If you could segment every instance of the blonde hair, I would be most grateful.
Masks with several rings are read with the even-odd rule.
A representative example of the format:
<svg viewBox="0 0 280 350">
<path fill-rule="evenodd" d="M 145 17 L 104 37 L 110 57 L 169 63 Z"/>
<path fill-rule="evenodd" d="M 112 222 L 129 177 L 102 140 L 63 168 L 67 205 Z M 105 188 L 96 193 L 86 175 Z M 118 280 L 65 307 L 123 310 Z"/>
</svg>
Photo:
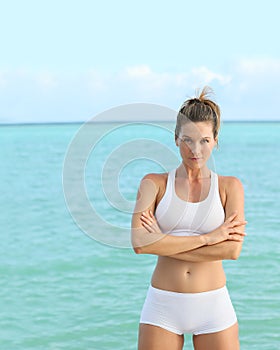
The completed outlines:
<svg viewBox="0 0 280 350">
<path fill-rule="evenodd" d="M 197 97 L 186 100 L 181 107 L 178 113 L 175 131 L 175 140 L 178 137 L 182 126 L 183 125 L 190 121 L 195 122 L 211 122 L 213 126 L 213 133 L 214 139 L 217 139 L 220 127 L 220 109 L 218 105 L 208 97 L 213 94 L 213 90 L 209 87 L 205 86 L 200 93 L 198 89 L 196 92 Z"/>
</svg>

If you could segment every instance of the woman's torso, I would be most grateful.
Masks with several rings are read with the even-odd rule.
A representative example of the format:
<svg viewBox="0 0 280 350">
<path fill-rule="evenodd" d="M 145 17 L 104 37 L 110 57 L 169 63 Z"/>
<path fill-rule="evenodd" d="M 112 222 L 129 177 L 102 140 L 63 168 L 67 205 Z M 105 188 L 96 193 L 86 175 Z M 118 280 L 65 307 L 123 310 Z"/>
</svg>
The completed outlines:
<svg viewBox="0 0 280 350">
<path fill-rule="evenodd" d="M 210 232 L 222 224 L 225 216 L 224 211 L 225 196 L 223 192 L 219 187 L 219 178 L 217 174 L 210 170 L 211 177 L 203 179 L 196 184 L 189 187 L 187 197 L 185 189 L 183 190 L 182 179 L 176 177 L 176 168 L 167 174 L 162 174 L 162 179 L 156 207 L 155 216 L 163 233 L 168 233 L 175 236 L 186 236 L 203 234 Z M 188 293 L 202 292 L 219 288 L 225 285 L 226 280 L 221 261 L 207 262 L 194 262 L 184 261 L 160 255 L 152 278 L 152 285 L 157 288 L 172 291 Z"/>
</svg>

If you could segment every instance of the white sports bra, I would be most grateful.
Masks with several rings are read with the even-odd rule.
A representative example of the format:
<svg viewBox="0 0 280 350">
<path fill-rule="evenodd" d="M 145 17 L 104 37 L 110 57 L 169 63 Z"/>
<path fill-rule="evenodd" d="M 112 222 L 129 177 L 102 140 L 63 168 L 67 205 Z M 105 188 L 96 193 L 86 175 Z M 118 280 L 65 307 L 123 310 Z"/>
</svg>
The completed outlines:
<svg viewBox="0 0 280 350">
<path fill-rule="evenodd" d="M 218 175 L 211 170 L 211 180 L 210 189 L 207 197 L 203 201 L 197 202 L 188 202 L 178 197 L 175 191 L 175 179 L 176 169 L 174 169 L 168 173 L 168 178 L 164 196 L 158 204 L 155 212 L 155 216 L 163 233 L 168 233 L 175 236 L 193 236 L 208 233 L 218 227 L 224 222 L 225 216 L 224 210 L 220 198 L 218 180 Z"/>
</svg>

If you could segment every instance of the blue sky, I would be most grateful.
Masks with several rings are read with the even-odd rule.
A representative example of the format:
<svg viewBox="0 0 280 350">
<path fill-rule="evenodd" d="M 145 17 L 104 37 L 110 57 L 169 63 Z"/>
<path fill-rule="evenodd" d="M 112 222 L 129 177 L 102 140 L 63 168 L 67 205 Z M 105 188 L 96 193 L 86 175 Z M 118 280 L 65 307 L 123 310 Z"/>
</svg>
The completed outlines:
<svg viewBox="0 0 280 350">
<path fill-rule="evenodd" d="M 280 66 L 279 23 L 280 3 L 276 0 L 258 1 L 246 0 L 224 1 L 220 0 L 202 1 L 173 0 L 169 2 L 145 0 L 139 1 L 52 0 L 44 1 L 24 0 L 1 1 L 0 24 L 1 53 L 0 58 L 0 123 L 84 121 L 103 111 L 119 105 L 138 102 L 159 104 L 177 110 L 186 97 L 193 96 L 195 89 L 208 84 L 214 89 L 217 102 L 221 105 L 223 120 L 280 120 L 278 105 L 280 93 Z"/>
</svg>

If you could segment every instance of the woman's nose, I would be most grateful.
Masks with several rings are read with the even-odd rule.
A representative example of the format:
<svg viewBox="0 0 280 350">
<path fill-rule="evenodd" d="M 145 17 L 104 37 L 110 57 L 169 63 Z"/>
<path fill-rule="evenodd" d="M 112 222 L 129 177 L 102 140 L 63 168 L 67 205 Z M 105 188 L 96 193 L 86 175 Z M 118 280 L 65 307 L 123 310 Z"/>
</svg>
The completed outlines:
<svg viewBox="0 0 280 350">
<path fill-rule="evenodd" d="M 200 154 L 201 148 L 200 144 L 198 143 L 193 143 L 191 146 L 191 153 L 192 151 L 193 155 L 197 155 Z"/>
</svg>

